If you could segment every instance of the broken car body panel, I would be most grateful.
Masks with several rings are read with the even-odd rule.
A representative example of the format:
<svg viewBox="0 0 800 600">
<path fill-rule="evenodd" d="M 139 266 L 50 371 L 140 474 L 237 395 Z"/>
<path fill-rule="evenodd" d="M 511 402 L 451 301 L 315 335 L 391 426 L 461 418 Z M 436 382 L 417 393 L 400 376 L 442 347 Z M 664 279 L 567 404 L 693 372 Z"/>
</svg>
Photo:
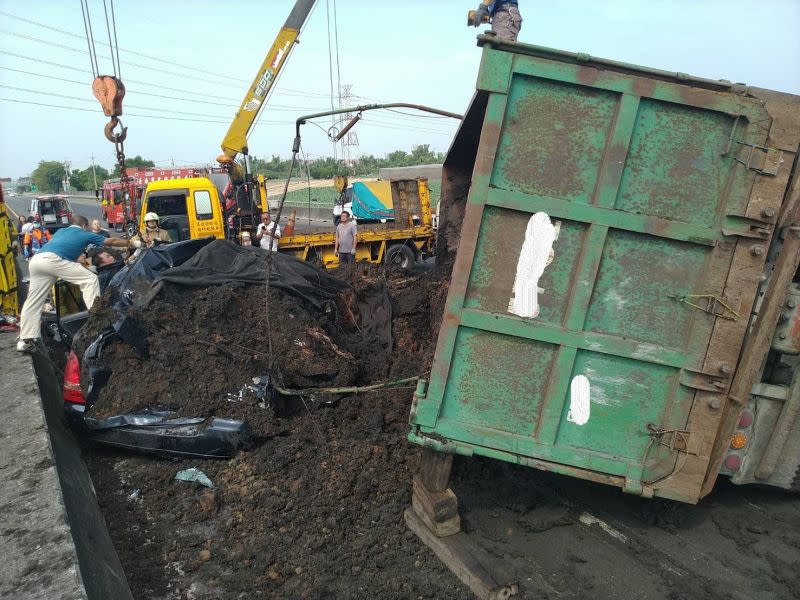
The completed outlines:
<svg viewBox="0 0 800 600">
<path fill-rule="evenodd" d="M 728 397 L 800 138 L 786 123 L 796 117 L 797 97 L 773 94 L 771 106 L 759 98 L 756 90 L 515 43 L 502 42 L 486 36 L 476 96 L 444 164 L 439 259 L 457 254 L 428 388 L 417 393 L 411 417 L 411 440 L 445 451 L 489 456 L 620 486 L 630 493 L 695 502 L 707 492 L 703 485 L 709 472 L 717 473 L 719 451 L 735 401 Z"/>
</svg>

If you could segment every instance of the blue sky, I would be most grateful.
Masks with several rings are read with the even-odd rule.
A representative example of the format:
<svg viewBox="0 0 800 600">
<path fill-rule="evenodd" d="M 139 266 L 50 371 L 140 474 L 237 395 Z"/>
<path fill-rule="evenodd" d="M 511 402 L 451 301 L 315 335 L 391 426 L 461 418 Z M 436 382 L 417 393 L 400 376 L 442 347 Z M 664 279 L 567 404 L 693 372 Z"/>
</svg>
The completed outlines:
<svg viewBox="0 0 800 600">
<path fill-rule="evenodd" d="M 211 162 L 219 153 L 219 142 L 266 51 L 293 5 L 293 0 L 211 2 L 204 0 L 185 1 L 115 0 L 123 79 L 129 91 L 125 99 L 128 156 L 140 154 L 162 165 Z M 327 15 L 337 9 L 340 83 L 351 85 L 357 101 L 409 101 L 462 113 L 472 94 L 481 52 L 475 45 L 476 29 L 465 27 L 466 13 L 478 1 L 444 0 L 364 1 L 320 0 L 248 144 L 254 156 L 289 155 L 295 117 L 331 107 Z M 521 41 L 712 78 L 720 78 L 800 94 L 800 0 L 565 0 L 554 2 L 520 0 L 524 21 Z M 87 167 L 93 154 L 98 163 L 111 168 L 114 150 L 101 133 L 106 120 L 90 91 L 91 75 L 78 0 L 0 0 L 0 75 L 0 176 L 20 176 L 29 173 L 40 159 L 70 160 L 77 169 Z M 456 122 L 383 113 L 370 116 L 357 128 L 361 152 L 377 155 L 423 142 L 446 151 Z M 311 158 L 333 153 L 321 130 L 306 127 L 303 145 Z M 101 0 L 90 0 L 96 36 L 105 36 Z M 111 71 L 106 46 L 97 45 L 101 70 Z M 83 111 L 34 105 L 30 102 L 79 108 Z"/>
</svg>

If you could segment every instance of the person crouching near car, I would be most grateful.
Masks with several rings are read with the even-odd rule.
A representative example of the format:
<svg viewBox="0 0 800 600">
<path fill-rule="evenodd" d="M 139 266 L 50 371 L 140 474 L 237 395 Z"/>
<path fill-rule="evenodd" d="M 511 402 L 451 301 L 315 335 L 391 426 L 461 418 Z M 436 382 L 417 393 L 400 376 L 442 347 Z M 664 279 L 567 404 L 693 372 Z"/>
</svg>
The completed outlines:
<svg viewBox="0 0 800 600">
<path fill-rule="evenodd" d="M 123 258 L 117 251 L 104 247 L 94 247 L 87 250 L 88 268 L 97 274 L 101 293 L 105 290 L 111 280 L 126 264 Z"/>
<path fill-rule="evenodd" d="M 45 243 L 51 240 L 52 236 L 47 229 L 43 228 L 40 221 L 35 221 L 32 228 L 24 235 L 23 244 L 23 255 L 27 258 L 32 257 L 41 250 Z"/>
<path fill-rule="evenodd" d="M 155 212 L 150 212 L 145 215 L 145 229 L 138 234 L 131 239 L 140 243 L 134 245 L 137 247 L 143 246 L 148 248 L 157 242 L 162 243 L 170 243 L 172 240 L 168 231 L 160 228 L 160 218 Z"/>
<path fill-rule="evenodd" d="M 89 222 L 83 215 L 73 215 L 70 226 L 57 231 L 52 237 L 31 259 L 29 265 L 29 291 L 20 316 L 20 338 L 16 347 L 17 351 L 30 353 L 34 351 L 36 342 L 41 336 L 41 313 L 52 287 L 59 278 L 79 286 L 87 309 L 91 307 L 100 293 L 97 275 L 79 264 L 77 260 L 88 245 L 121 247 L 128 248 L 128 241 L 114 238 L 105 238 L 88 230 Z"/>
</svg>

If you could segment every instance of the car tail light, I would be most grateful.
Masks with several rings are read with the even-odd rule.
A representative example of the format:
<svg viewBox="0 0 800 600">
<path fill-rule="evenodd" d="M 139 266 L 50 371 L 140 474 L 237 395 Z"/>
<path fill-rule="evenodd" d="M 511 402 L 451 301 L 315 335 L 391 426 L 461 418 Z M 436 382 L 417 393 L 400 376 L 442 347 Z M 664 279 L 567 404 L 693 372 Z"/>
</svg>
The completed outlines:
<svg viewBox="0 0 800 600">
<path fill-rule="evenodd" d="M 730 471 L 737 471 L 741 468 L 742 461 L 740 456 L 733 454 L 729 454 L 725 459 L 724 464 L 724 468 Z"/>
<path fill-rule="evenodd" d="M 80 365 L 77 356 L 74 351 L 70 351 L 64 373 L 63 397 L 65 402 L 69 402 L 79 404 L 85 404 L 85 398 L 81 389 L 80 382 Z"/>
<path fill-rule="evenodd" d="M 744 433 L 738 432 L 733 435 L 730 443 L 730 447 L 737 450 L 744 448 L 748 441 L 747 437 Z"/>
</svg>

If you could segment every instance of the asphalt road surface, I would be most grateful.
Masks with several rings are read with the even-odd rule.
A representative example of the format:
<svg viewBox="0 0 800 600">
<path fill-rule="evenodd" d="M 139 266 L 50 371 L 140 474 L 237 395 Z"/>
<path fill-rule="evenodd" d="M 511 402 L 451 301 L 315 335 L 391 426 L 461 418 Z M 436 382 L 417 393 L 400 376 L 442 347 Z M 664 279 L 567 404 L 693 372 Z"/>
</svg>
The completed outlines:
<svg viewBox="0 0 800 600">
<path fill-rule="evenodd" d="M 101 204 L 92 196 L 88 197 L 69 196 L 69 201 L 74 213 L 82 215 L 91 221 L 93 218 L 101 219 L 102 225 L 101 210 Z M 15 219 L 20 215 L 29 216 L 30 203 L 34 195 L 30 194 L 13 196 L 4 198 L 12 211 L 12 215 Z"/>
</svg>

